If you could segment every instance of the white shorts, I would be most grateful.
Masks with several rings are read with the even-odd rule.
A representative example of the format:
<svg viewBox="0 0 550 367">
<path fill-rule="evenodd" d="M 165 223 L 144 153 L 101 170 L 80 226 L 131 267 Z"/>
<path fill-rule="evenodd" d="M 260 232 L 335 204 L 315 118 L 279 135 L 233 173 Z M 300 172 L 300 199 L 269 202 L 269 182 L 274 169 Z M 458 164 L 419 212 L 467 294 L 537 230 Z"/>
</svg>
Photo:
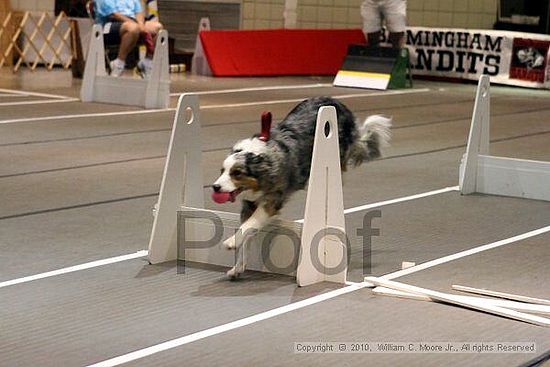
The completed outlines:
<svg viewBox="0 0 550 367">
<path fill-rule="evenodd" d="M 366 33 L 373 33 L 381 30 L 382 26 L 382 19 L 385 19 L 386 26 L 390 32 L 394 33 L 405 32 L 406 28 L 406 0 L 364 0 L 361 6 L 361 14 L 363 18 L 363 31 Z"/>
</svg>

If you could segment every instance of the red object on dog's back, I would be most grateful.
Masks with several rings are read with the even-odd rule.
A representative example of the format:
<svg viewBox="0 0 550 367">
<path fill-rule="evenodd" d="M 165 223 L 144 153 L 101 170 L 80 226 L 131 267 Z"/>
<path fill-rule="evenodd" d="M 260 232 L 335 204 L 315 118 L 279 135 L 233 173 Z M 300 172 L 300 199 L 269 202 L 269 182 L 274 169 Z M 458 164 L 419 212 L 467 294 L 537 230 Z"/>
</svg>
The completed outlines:
<svg viewBox="0 0 550 367">
<path fill-rule="evenodd" d="M 261 132 L 259 137 L 259 141 L 260 140 L 265 142 L 269 140 L 272 121 L 272 114 L 269 112 L 263 112 L 261 118 Z"/>
</svg>

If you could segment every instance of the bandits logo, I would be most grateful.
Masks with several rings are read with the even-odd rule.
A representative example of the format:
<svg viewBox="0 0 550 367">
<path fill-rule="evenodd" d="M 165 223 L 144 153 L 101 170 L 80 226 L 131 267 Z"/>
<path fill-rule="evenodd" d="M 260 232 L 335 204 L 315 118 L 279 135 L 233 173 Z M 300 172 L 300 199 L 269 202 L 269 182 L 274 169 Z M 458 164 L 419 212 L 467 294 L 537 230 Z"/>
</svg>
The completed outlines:
<svg viewBox="0 0 550 367">
<path fill-rule="evenodd" d="M 544 83 L 544 75 L 547 63 L 548 63 L 547 58 L 550 42 L 529 39 L 515 38 L 513 42 L 512 59 L 510 70 L 510 78 L 542 83 Z"/>
<path fill-rule="evenodd" d="M 543 66 L 545 59 L 543 55 L 535 48 L 531 47 L 526 48 L 518 50 L 516 56 L 520 63 L 525 65 L 529 69 L 540 68 Z"/>
</svg>

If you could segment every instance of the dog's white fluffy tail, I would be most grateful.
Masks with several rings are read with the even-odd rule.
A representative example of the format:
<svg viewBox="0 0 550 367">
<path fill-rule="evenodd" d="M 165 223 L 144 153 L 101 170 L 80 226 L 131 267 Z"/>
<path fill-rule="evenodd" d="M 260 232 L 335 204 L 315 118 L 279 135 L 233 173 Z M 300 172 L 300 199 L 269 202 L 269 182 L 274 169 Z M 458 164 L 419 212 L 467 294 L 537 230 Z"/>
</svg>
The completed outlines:
<svg viewBox="0 0 550 367">
<path fill-rule="evenodd" d="M 391 125 L 392 119 L 381 115 L 373 115 L 368 117 L 367 117 L 359 131 L 360 137 L 357 142 L 353 145 L 349 155 L 349 162 L 355 166 L 359 165 L 364 162 L 378 158 L 382 155 L 382 148 L 388 145 L 391 138 Z"/>
<path fill-rule="evenodd" d="M 392 119 L 381 115 L 372 115 L 367 117 L 360 131 L 362 141 L 376 140 L 381 147 L 388 146 L 391 138 L 391 133 Z"/>
</svg>

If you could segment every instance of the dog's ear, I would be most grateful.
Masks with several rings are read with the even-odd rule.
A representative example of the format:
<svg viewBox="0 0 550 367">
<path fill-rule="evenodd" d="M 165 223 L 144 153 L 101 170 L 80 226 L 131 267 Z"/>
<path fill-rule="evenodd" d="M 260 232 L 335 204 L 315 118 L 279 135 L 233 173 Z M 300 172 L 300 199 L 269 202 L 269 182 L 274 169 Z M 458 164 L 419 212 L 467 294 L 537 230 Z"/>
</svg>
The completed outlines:
<svg viewBox="0 0 550 367">
<path fill-rule="evenodd" d="M 271 165 L 265 154 L 246 153 L 245 158 L 246 162 L 245 167 L 246 165 L 248 171 L 247 174 L 253 177 L 259 177 L 266 174 L 269 170 Z"/>
<path fill-rule="evenodd" d="M 247 165 L 254 165 L 261 164 L 265 159 L 264 155 L 260 154 L 248 153 L 246 153 L 245 157 Z"/>
</svg>

